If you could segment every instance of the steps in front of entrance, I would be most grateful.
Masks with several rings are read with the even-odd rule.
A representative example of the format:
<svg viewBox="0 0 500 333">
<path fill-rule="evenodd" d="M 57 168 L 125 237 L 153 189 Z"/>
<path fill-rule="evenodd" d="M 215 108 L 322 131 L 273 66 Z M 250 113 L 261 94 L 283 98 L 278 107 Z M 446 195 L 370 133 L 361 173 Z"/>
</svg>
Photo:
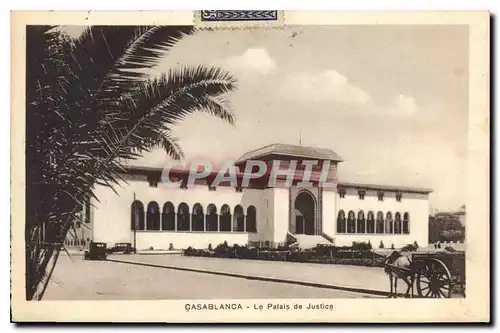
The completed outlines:
<svg viewBox="0 0 500 333">
<path fill-rule="evenodd" d="M 299 247 L 303 249 L 312 248 L 316 247 L 318 244 L 327 245 L 332 245 L 332 243 L 320 235 L 313 235 L 297 234 L 292 235 L 296 238 L 298 243 Z"/>
</svg>

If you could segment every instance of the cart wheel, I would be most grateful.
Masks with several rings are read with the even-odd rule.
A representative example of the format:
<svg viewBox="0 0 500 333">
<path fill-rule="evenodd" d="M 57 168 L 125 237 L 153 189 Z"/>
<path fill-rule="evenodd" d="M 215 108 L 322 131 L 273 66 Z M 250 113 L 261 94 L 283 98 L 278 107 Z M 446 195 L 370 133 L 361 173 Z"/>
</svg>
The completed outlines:
<svg viewBox="0 0 500 333">
<path fill-rule="evenodd" d="M 452 293 L 452 281 L 450 272 L 443 262 L 437 259 L 430 259 L 425 262 L 424 266 L 417 274 L 417 292 L 420 297 L 439 298 L 450 298 Z"/>
</svg>

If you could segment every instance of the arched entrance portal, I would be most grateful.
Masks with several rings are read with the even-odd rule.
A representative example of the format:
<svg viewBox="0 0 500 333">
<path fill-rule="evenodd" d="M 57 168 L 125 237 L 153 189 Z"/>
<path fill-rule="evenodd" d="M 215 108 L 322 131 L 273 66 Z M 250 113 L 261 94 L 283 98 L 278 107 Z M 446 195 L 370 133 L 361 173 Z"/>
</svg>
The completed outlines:
<svg viewBox="0 0 500 333">
<path fill-rule="evenodd" d="M 297 195 L 294 203 L 295 209 L 295 230 L 296 234 L 300 234 L 315 235 L 315 202 L 314 198 L 310 192 L 304 191 Z"/>
</svg>

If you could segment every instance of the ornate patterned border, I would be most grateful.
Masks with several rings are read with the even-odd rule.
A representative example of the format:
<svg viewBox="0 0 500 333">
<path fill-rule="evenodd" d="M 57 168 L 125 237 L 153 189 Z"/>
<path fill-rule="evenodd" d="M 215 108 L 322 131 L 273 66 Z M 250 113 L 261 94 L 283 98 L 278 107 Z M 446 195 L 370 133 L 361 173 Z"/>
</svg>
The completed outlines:
<svg viewBox="0 0 500 333">
<path fill-rule="evenodd" d="M 218 21 L 278 21 L 278 10 L 201 10 L 201 21 L 211 21 L 209 22 Z"/>
<path fill-rule="evenodd" d="M 206 27 L 218 29 L 244 29 L 272 27 L 283 28 L 284 20 L 284 12 L 277 10 L 200 10 L 195 12 L 195 25 L 201 28 Z"/>
</svg>

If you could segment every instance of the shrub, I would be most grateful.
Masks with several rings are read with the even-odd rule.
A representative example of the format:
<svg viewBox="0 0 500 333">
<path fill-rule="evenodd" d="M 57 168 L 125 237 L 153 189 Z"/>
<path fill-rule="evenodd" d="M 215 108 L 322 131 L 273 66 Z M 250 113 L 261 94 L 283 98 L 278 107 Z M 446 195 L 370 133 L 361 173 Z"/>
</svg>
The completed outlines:
<svg viewBox="0 0 500 333">
<path fill-rule="evenodd" d="M 420 248 L 419 247 L 417 241 L 414 241 L 413 245 L 415 248 L 416 249 Z"/>
<path fill-rule="evenodd" d="M 391 249 L 395 249 L 394 243 L 391 244 Z"/>
<path fill-rule="evenodd" d="M 211 257 L 213 256 L 212 253 L 207 250 L 199 250 L 198 252 L 197 250 L 197 255 L 201 256 L 202 257 Z"/>
<path fill-rule="evenodd" d="M 350 265 L 360 266 L 373 267 L 382 267 L 383 264 L 368 258 L 360 259 L 338 258 L 331 258 L 333 259 L 315 260 L 314 261 L 314 262 L 326 264 Z"/>
<path fill-rule="evenodd" d="M 249 259 L 250 255 L 250 251 L 248 247 L 248 246 L 244 245 L 246 246 L 240 246 L 237 251 L 236 256 L 238 258 L 245 259 Z"/>
<path fill-rule="evenodd" d="M 195 255 L 195 249 L 194 249 L 190 246 L 182 252 L 186 256 L 191 256 Z"/>
<path fill-rule="evenodd" d="M 229 255 L 230 249 L 226 240 L 224 243 L 220 244 L 216 247 L 214 251 L 216 257 L 227 258 Z"/>
<path fill-rule="evenodd" d="M 170 250 L 174 250 L 174 246 L 172 242 L 171 244 L 170 242 L 168 250 L 169 249 Z"/>
<path fill-rule="evenodd" d="M 258 255 L 259 251 L 257 248 L 248 248 L 247 251 L 247 259 L 258 259 Z"/>
<path fill-rule="evenodd" d="M 384 249 L 384 245 L 383 241 L 380 241 L 379 247 L 380 249 Z"/>
<path fill-rule="evenodd" d="M 304 262 L 310 260 L 313 256 L 314 253 L 312 251 L 306 250 L 304 251 L 298 252 L 298 258 L 297 258 L 299 262 Z"/>
<path fill-rule="evenodd" d="M 232 248 L 231 249 L 228 254 L 230 258 L 238 258 L 239 252 L 240 252 L 240 248 L 238 244 L 234 244 Z"/>
<path fill-rule="evenodd" d="M 319 244 L 314 248 L 312 249 L 316 257 L 322 257 L 329 256 L 331 252 L 335 251 L 335 247 L 330 245 L 327 245 Z"/>
<path fill-rule="evenodd" d="M 353 250 L 368 251 L 372 249 L 371 243 L 359 242 L 353 242 L 352 244 L 352 248 Z"/>
<path fill-rule="evenodd" d="M 456 251 L 453 247 L 449 246 L 445 247 L 445 250 L 451 252 L 456 252 Z"/>
<path fill-rule="evenodd" d="M 212 245 L 213 244 L 209 243 L 208 248 L 209 251 L 213 251 Z"/>
<path fill-rule="evenodd" d="M 276 249 L 279 251 L 284 251 L 288 250 L 289 247 L 288 244 L 283 244 L 285 245 L 278 245 L 278 247 Z"/>
<path fill-rule="evenodd" d="M 153 246 L 151 246 L 147 249 L 150 250 L 154 250 Z"/>
<path fill-rule="evenodd" d="M 403 246 L 401 249 L 402 252 L 412 252 L 417 250 L 417 246 L 416 248 L 414 244 L 410 244 Z"/>
</svg>

